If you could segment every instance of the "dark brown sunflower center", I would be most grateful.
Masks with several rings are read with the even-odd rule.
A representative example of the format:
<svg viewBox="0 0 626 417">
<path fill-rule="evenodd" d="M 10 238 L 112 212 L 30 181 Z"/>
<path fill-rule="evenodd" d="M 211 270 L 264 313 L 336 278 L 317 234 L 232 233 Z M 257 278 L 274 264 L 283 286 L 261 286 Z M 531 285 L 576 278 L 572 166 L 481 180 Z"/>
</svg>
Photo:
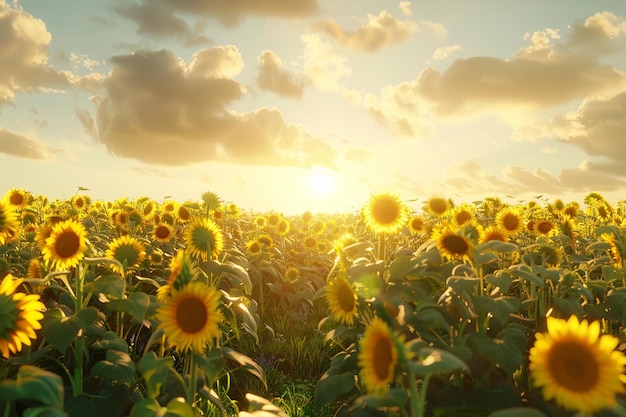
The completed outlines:
<svg viewBox="0 0 626 417">
<path fill-rule="evenodd" d="M 376 201 L 372 208 L 372 216 L 376 222 L 384 225 L 393 223 L 399 217 L 400 211 L 398 205 L 394 200 L 390 199 L 381 199 Z"/>
<path fill-rule="evenodd" d="M 584 393 L 596 388 L 599 378 L 599 365 L 590 348 L 576 341 L 565 341 L 563 342 L 555 343 L 548 353 L 547 367 L 550 375 L 558 385 L 573 392 Z"/>
<path fill-rule="evenodd" d="M 411 226 L 413 230 L 421 230 L 424 224 L 423 220 L 418 218 L 411 220 Z"/>
<path fill-rule="evenodd" d="M 452 254 L 457 255 L 463 255 L 467 253 L 469 248 L 467 241 L 461 236 L 455 235 L 449 235 L 444 237 L 442 241 L 442 245 L 446 250 Z"/>
<path fill-rule="evenodd" d="M 164 226 L 160 226 L 155 229 L 155 236 L 156 236 L 161 239 L 166 239 L 170 237 L 170 229 Z"/>
<path fill-rule="evenodd" d="M 310 248 L 315 247 L 316 243 L 316 240 L 312 238 L 307 238 L 304 243 L 306 247 Z"/>
<path fill-rule="evenodd" d="M 185 220 L 189 220 L 190 216 L 190 214 L 188 210 L 184 207 L 181 206 L 178 211 L 178 217 L 182 220 L 187 221 Z"/>
<path fill-rule="evenodd" d="M 514 214 L 510 213 L 508 213 L 503 216 L 502 221 L 503 226 L 508 230 L 516 230 L 519 226 L 520 219 Z"/>
<path fill-rule="evenodd" d="M 504 236 L 500 233 L 496 231 L 495 231 L 488 234 L 485 240 L 488 241 L 496 240 L 501 241 L 505 241 L 505 240 Z"/>
<path fill-rule="evenodd" d="M 462 225 L 465 223 L 470 221 L 472 217 L 470 213 L 466 211 L 459 211 L 461 212 L 457 213 L 456 218 L 457 224 Z"/>
<path fill-rule="evenodd" d="M 58 236 L 55 242 L 55 251 L 60 258 L 68 258 L 73 256 L 77 254 L 79 250 L 80 246 L 80 239 L 78 235 L 73 231 L 65 231 Z"/>
<path fill-rule="evenodd" d="M 354 294 L 349 286 L 345 283 L 341 283 L 337 289 L 337 295 L 338 303 L 342 311 L 347 312 L 352 312 L 354 308 L 355 304 Z"/>
<path fill-rule="evenodd" d="M 537 229 L 540 233 L 545 234 L 549 233 L 552 230 L 553 226 L 551 222 L 544 221 L 537 224 Z"/>
<path fill-rule="evenodd" d="M 373 369 L 377 380 L 381 381 L 385 381 L 389 376 L 392 360 L 393 362 L 391 342 L 386 338 L 378 338 L 375 343 L 373 351 Z"/>
<path fill-rule="evenodd" d="M 24 202 L 24 198 L 21 194 L 17 193 L 15 193 L 11 195 L 9 200 L 12 205 L 22 205 Z"/>
<path fill-rule="evenodd" d="M 181 301 L 178 306 L 176 313 L 176 318 L 177 324 L 185 333 L 195 333 L 203 329 L 207 323 L 208 315 L 205 304 L 200 300 L 196 298 L 188 298 Z"/>
</svg>

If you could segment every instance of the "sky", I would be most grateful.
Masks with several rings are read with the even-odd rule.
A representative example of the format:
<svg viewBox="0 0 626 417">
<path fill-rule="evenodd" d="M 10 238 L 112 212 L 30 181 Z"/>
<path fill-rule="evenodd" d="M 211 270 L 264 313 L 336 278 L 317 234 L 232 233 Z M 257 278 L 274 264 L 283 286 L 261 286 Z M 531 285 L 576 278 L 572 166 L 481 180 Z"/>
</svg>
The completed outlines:
<svg viewBox="0 0 626 417">
<path fill-rule="evenodd" d="M 198 201 L 207 190 L 246 210 L 297 214 L 305 211 L 339 213 L 360 210 L 373 192 L 390 191 L 417 207 L 433 195 L 447 197 L 458 203 L 496 195 L 506 202 L 559 199 L 581 202 L 589 192 L 599 192 L 615 203 L 626 195 L 626 1 L 539 0 L 519 1 L 485 0 L 397 1 L 383 0 L 0 0 L 0 193 L 16 187 L 52 199 L 67 199 L 78 193 L 106 201 L 147 197 L 157 200 Z"/>
</svg>

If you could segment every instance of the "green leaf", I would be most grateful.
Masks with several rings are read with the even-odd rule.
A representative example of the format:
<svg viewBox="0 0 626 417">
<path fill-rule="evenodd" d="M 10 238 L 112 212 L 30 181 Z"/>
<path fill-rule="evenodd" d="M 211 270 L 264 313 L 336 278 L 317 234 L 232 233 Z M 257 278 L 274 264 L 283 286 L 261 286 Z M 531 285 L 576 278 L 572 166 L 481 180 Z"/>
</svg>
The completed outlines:
<svg viewBox="0 0 626 417">
<path fill-rule="evenodd" d="M 435 307 L 424 307 L 426 308 L 416 309 L 416 313 L 406 318 L 409 322 L 415 326 L 420 328 L 439 329 L 449 329 L 450 325 L 440 311 Z"/>
<path fill-rule="evenodd" d="M 222 350 L 218 348 L 212 348 L 211 350 L 202 355 L 193 352 L 195 362 L 204 372 L 210 386 L 215 382 L 224 370 L 225 363 Z"/>
<path fill-rule="evenodd" d="M 241 311 L 243 319 L 243 328 L 250 334 L 254 337 L 257 343 L 259 343 L 259 339 L 258 337 L 257 330 L 258 326 L 257 321 L 250 311 L 247 306 L 240 302 L 237 305 L 238 309 Z"/>
<path fill-rule="evenodd" d="M 51 372 L 47 371 L 31 365 L 21 365 L 15 379 L 7 379 L 0 382 L 0 399 L 12 401 L 30 399 L 36 399 L 45 405 L 54 407 L 62 410 L 64 401 L 64 391 L 63 382 L 60 376 Z"/>
<path fill-rule="evenodd" d="M 249 416 L 254 417 L 270 417 L 275 416 L 284 417 L 288 417 L 284 410 L 270 402 L 268 399 L 262 397 L 248 392 L 245 396 L 248 403 L 248 411 L 240 413 L 240 417 L 245 417 Z"/>
<path fill-rule="evenodd" d="M 482 251 L 487 250 L 499 252 L 511 252 L 520 251 L 519 247 L 515 244 L 507 242 L 496 240 L 492 240 L 479 245 L 477 248 L 478 251 Z"/>
<path fill-rule="evenodd" d="M 521 366 L 523 362 L 523 352 L 526 347 L 527 339 L 526 334 L 520 329 L 512 327 L 505 329 L 493 340 L 483 332 L 469 333 L 467 341 L 467 346 L 471 348 L 473 352 L 484 359 L 500 366 L 506 372 L 511 374 Z"/>
<path fill-rule="evenodd" d="M 451 276 L 446 279 L 446 284 L 454 290 L 458 294 L 465 292 L 470 291 L 475 288 L 477 288 L 480 283 L 480 279 L 475 277 L 455 276 Z"/>
<path fill-rule="evenodd" d="M 219 262 L 214 260 L 209 260 L 207 266 L 208 272 L 213 273 L 219 276 L 224 275 L 227 277 L 234 286 L 243 286 L 245 294 L 251 294 L 252 284 L 248 272 L 241 266 L 230 261 Z"/>
<path fill-rule="evenodd" d="M 140 401 L 134 405 L 130 413 L 130 417 L 162 417 L 166 415 L 167 409 L 166 407 L 161 407 L 159 403 L 155 399 L 147 398 Z"/>
<path fill-rule="evenodd" d="M 167 412 L 164 417 L 195 417 L 200 415 L 198 410 L 194 409 L 192 405 L 188 404 L 181 398 L 175 398 L 170 401 L 167 405 Z"/>
<path fill-rule="evenodd" d="M 94 323 L 98 320 L 99 312 L 98 308 L 92 307 L 87 307 L 78 311 L 78 313 L 73 316 L 71 320 L 75 320 L 80 329 L 85 330 Z"/>
<path fill-rule="evenodd" d="M 511 314 L 517 311 L 521 308 L 522 304 L 521 300 L 519 298 L 510 296 L 502 296 L 497 298 L 493 298 L 485 295 L 479 295 L 471 297 L 475 306 L 486 315 L 491 314 L 493 318 L 503 325 L 507 322 Z"/>
<path fill-rule="evenodd" d="M 134 380 L 135 372 L 135 368 L 134 363 L 128 353 L 114 350 L 110 350 L 106 352 L 106 359 L 95 363 L 91 369 L 91 374 L 95 376 L 100 376 L 111 381 L 117 381 L 123 383 L 130 383 Z"/>
<path fill-rule="evenodd" d="M 127 415 L 127 411 L 131 405 L 131 393 L 129 388 L 124 385 L 119 384 L 106 387 L 96 395 L 90 394 L 82 394 L 72 398 L 68 402 L 66 406 L 66 410 L 69 416 L 110 417 L 122 417 Z"/>
<path fill-rule="evenodd" d="M 341 396 L 350 392 L 355 386 L 355 377 L 352 372 L 348 372 L 341 374 L 332 374 L 326 371 L 321 377 L 317 383 L 315 389 L 315 400 L 316 408 L 319 409 L 325 405 L 330 403 Z"/>
<path fill-rule="evenodd" d="M 485 281 L 495 287 L 498 287 L 502 293 L 507 293 L 511 286 L 513 282 L 512 278 L 512 274 L 508 271 L 504 270 L 505 271 L 500 271 L 495 274 L 489 274 L 485 275 Z"/>
<path fill-rule="evenodd" d="M 540 287 L 544 287 L 544 280 L 539 277 L 532 272 L 528 266 L 524 265 L 515 265 L 508 268 L 513 276 L 533 283 Z"/>
<path fill-rule="evenodd" d="M 126 341 L 119 336 L 113 331 L 107 331 L 101 336 L 102 337 L 91 345 L 92 349 L 97 350 L 114 350 L 129 353 L 129 347 Z"/>
<path fill-rule="evenodd" d="M 140 359 L 138 366 L 139 371 L 146 382 L 146 388 L 148 397 L 152 398 L 156 398 L 159 394 L 162 385 L 174 363 L 173 358 L 169 357 L 158 358 L 154 352 L 150 351 Z"/>
<path fill-rule="evenodd" d="M 413 270 L 421 264 L 421 259 L 411 256 L 401 256 L 396 258 L 390 263 L 389 268 L 389 281 L 398 281 L 402 280 Z"/>
<path fill-rule="evenodd" d="M 267 384 L 264 371 L 258 364 L 249 357 L 228 347 L 222 347 L 223 357 L 233 360 L 250 373 L 258 377 L 267 389 Z"/>
<path fill-rule="evenodd" d="M 97 278 L 91 283 L 85 285 L 84 291 L 87 293 L 91 291 L 93 294 L 97 294 L 101 293 L 105 295 L 109 298 L 119 299 L 124 295 L 126 284 L 125 280 L 118 275 L 104 275 Z"/>
<path fill-rule="evenodd" d="M 36 407 L 26 409 L 23 413 L 23 417 L 67 417 L 67 414 L 63 410 L 56 408 L 48 406 L 42 406 Z"/>
<path fill-rule="evenodd" d="M 451 352 L 431 347 L 424 347 L 419 350 L 417 360 L 409 362 L 409 369 L 417 375 L 424 376 L 428 374 L 443 373 L 448 373 L 463 369 L 469 372 L 469 369 L 463 360 Z"/>
<path fill-rule="evenodd" d="M 46 320 L 42 329 L 42 334 L 46 341 L 56 348 L 59 352 L 64 353 L 80 331 L 80 327 L 76 321 L 70 317 L 62 317 L 54 316 Z"/>
<path fill-rule="evenodd" d="M 548 417 L 547 415 L 540 411 L 536 409 L 527 407 L 511 407 L 513 408 L 502 409 L 492 413 L 486 417 Z"/>
<path fill-rule="evenodd" d="M 402 407 L 407 403 L 408 399 L 407 389 L 398 387 L 391 387 L 384 396 L 372 395 L 364 395 L 357 398 L 354 402 L 353 407 L 369 407 L 373 408 L 388 407 Z"/>
<path fill-rule="evenodd" d="M 147 310 L 150 305 L 150 297 L 148 294 L 141 292 L 132 292 L 128 298 L 122 299 L 111 300 L 109 304 L 111 310 L 126 313 L 133 317 L 133 321 L 136 323 L 142 323 Z"/>
</svg>

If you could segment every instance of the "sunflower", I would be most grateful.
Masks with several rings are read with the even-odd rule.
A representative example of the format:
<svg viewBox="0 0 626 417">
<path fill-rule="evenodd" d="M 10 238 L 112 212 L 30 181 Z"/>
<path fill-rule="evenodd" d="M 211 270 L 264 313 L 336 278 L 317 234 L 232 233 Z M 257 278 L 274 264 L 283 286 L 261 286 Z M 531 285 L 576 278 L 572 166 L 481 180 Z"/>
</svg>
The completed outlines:
<svg viewBox="0 0 626 417">
<path fill-rule="evenodd" d="M 191 218 L 191 214 L 188 208 L 183 205 L 179 205 L 176 210 L 176 216 L 179 222 L 183 223 L 187 223 L 189 222 Z"/>
<path fill-rule="evenodd" d="M 535 386 L 541 388 L 543 396 L 546 401 L 554 399 L 558 405 L 566 409 L 593 415 L 598 410 L 616 405 L 616 395 L 625 392 L 623 384 L 626 380 L 623 373 L 626 358 L 622 352 L 615 349 L 620 340 L 612 335 L 600 335 L 600 322 L 588 323 L 586 319 L 581 322 L 573 315 L 567 320 L 547 317 L 547 333 L 537 333 L 534 345 L 530 350 L 529 361 L 529 369 Z"/>
<path fill-rule="evenodd" d="M 326 287 L 326 298 L 329 308 L 331 317 L 335 320 L 343 324 L 349 325 L 353 325 L 357 314 L 358 298 L 351 285 L 344 276 L 340 276 L 329 281 Z"/>
<path fill-rule="evenodd" d="M 201 195 L 201 198 L 203 202 L 203 204 L 206 210 L 215 210 L 222 205 L 222 200 L 219 196 L 219 195 L 213 192 L 209 191 L 207 191 Z"/>
<path fill-rule="evenodd" d="M 290 228 L 290 222 L 287 220 L 283 218 L 282 217 L 277 226 L 277 230 L 279 234 L 284 236 L 289 232 Z"/>
<path fill-rule="evenodd" d="M 31 258 L 29 262 L 29 263 L 26 276 L 28 278 L 35 278 L 39 279 L 43 278 L 42 267 L 40 262 L 39 259 L 35 258 Z"/>
<path fill-rule="evenodd" d="M 4 201 L 10 206 L 14 209 L 21 209 L 28 205 L 31 199 L 31 197 L 29 193 L 21 189 L 17 188 L 13 188 L 5 193 L 4 197 Z"/>
<path fill-rule="evenodd" d="M 437 196 L 433 196 L 428 199 L 425 204 L 423 210 L 432 215 L 436 217 L 441 217 L 445 215 L 451 207 L 450 201 L 443 197 Z"/>
<path fill-rule="evenodd" d="M 473 253 L 474 248 L 472 242 L 464 236 L 454 231 L 449 224 L 443 224 L 433 230 L 431 238 L 435 243 L 441 255 L 453 259 L 458 259 L 464 261 L 469 261 Z"/>
<path fill-rule="evenodd" d="M 153 201 L 147 201 L 143 207 L 141 212 L 144 217 L 149 218 L 154 215 L 157 207 L 157 204 Z"/>
<path fill-rule="evenodd" d="M 497 213 L 496 218 L 496 225 L 501 232 L 505 235 L 509 237 L 513 237 L 520 233 L 524 226 L 523 216 L 519 208 L 515 207 L 505 207 Z"/>
<path fill-rule="evenodd" d="M 166 223 L 159 223 L 154 227 L 152 235 L 153 239 L 154 240 L 161 243 L 166 243 L 170 241 L 172 237 L 173 233 L 172 226 Z"/>
<path fill-rule="evenodd" d="M 263 247 L 264 249 L 269 250 L 273 249 L 274 245 L 274 242 L 271 236 L 267 234 L 263 234 L 256 239 Z"/>
<path fill-rule="evenodd" d="M 248 251 L 251 256 L 257 256 L 261 254 L 263 250 L 263 244 L 261 243 L 257 240 L 253 240 L 246 243 L 246 247 Z"/>
<path fill-rule="evenodd" d="M 466 204 L 462 204 L 453 210 L 453 218 L 455 223 L 459 226 L 463 226 L 475 218 L 473 206 Z"/>
<path fill-rule="evenodd" d="M 45 245 L 42 249 L 42 253 L 45 261 L 51 263 L 52 267 L 60 270 L 75 267 L 84 256 L 87 246 L 86 242 L 87 232 L 82 224 L 74 220 L 69 219 L 53 225 L 50 235 L 45 241 Z"/>
<path fill-rule="evenodd" d="M 114 259 L 120 262 L 124 266 L 124 270 L 120 270 L 119 266 L 115 264 L 111 265 L 111 269 L 118 274 L 122 274 L 127 270 L 137 266 L 145 259 L 146 253 L 143 243 L 136 238 L 126 235 L 116 238 L 109 244 L 109 247 L 106 252 L 106 257 L 110 259 Z"/>
<path fill-rule="evenodd" d="M 0 245 L 4 245 L 17 231 L 19 226 L 19 222 L 16 215 L 15 210 L 12 209 L 10 205 L 5 202 L 0 201 Z"/>
<path fill-rule="evenodd" d="M 275 213 L 272 213 L 267 216 L 267 222 L 270 227 L 277 227 L 281 219 L 281 217 L 279 214 Z"/>
<path fill-rule="evenodd" d="M 37 246 L 41 251 L 46 245 L 46 240 L 50 235 L 52 232 L 52 226 L 48 224 L 44 224 L 39 227 L 36 234 L 35 239 L 35 241 Z"/>
<path fill-rule="evenodd" d="M 317 249 L 318 243 L 317 239 L 313 236 L 309 236 L 303 240 L 303 245 L 305 249 L 309 250 L 313 250 Z"/>
<path fill-rule="evenodd" d="M 423 232 L 425 228 L 426 224 L 424 218 L 420 216 L 414 216 L 409 219 L 408 225 L 411 232 L 415 234 L 418 234 Z"/>
<path fill-rule="evenodd" d="M 316 220 L 311 226 L 311 231 L 315 234 L 321 234 L 325 230 L 327 225 L 326 224 L 325 222 L 321 220 Z"/>
<path fill-rule="evenodd" d="M 37 294 L 27 294 L 20 292 L 16 292 L 17 288 L 22 284 L 23 279 L 14 279 L 12 275 L 8 273 L 0 284 L 0 351 L 5 358 L 9 357 L 10 353 L 16 353 L 21 352 L 23 345 L 31 346 L 31 340 L 38 338 L 35 330 L 41 329 L 40 321 L 44 316 L 42 312 L 46 307 L 39 300 L 40 296 Z"/>
<path fill-rule="evenodd" d="M 176 212 L 175 211 L 178 205 L 178 203 L 174 201 L 168 200 L 170 201 L 165 201 L 162 205 L 163 212 L 164 211 L 170 213 Z"/>
<path fill-rule="evenodd" d="M 540 220 L 535 220 L 533 224 L 533 232 L 538 235 L 546 235 L 553 234 L 556 230 L 556 226 L 551 220 L 547 219 L 542 219 Z"/>
<path fill-rule="evenodd" d="M 300 269 L 294 266 L 289 266 L 285 272 L 284 276 L 284 280 L 287 282 L 294 284 L 300 281 L 301 275 Z"/>
<path fill-rule="evenodd" d="M 200 258 L 204 261 L 218 256 L 222 251 L 224 247 L 224 240 L 223 235 L 219 227 L 211 219 L 198 217 L 191 222 L 184 234 L 184 238 L 188 253 L 192 256 Z"/>
<path fill-rule="evenodd" d="M 166 296 L 170 295 L 170 293 L 172 288 L 181 289 L 195 278 L 195 271 L 189 259 L 183 250 L 178 250 L 176 254 L 172 259 L 169 266 L 170 272 L 167 283 L 158 288 L 157 293 L 157 299 L 164 303 Z"/>
<path fill-rule="evenodd" d="M 481 234 L 479 238 L 479 243 L 485 243 L 494 240 L 506 242 L 508 241 L 508 237 L 503 233 L 495 226 L 491 225 L 483 229 Z"/>
<path fill-rule="evenodd" d="M 405 205 L 397 194 L 386 192 L 379 192 L 371 195 L 368 203 L 364 208 L 364 214 L 366 223 L 368 227 L 375 232 L 393 234 L 400 230 L 406 222 L 408 217 L 408 213 Z"/>
<path fill-rule="evenodd" d="M 267 226 L 268 222 L 266 217 L 264 216 L 256 216 L 253 221 L 256 226 L 260 229 L 261 229 Z"/>
<path fill-rule="evenodd" d="M 90 197 L 83 195 L 80 195 L 72 197 L 71 202 L 71 203 L 76 209 L 81 210 L 87 207 L 91 202 L 91 201 Z"/>
<path fill-rule="evenodd" d="M 313 214 L 309 211 L 305 211 L 301 216 L 301 218 L 304 224 L 310 224 L 313 219 Z"/>
<path fill-rule="evenodd" d="M 361 369 L 360 375 L 367 392 L 374 394 L 383 395 L 387 393 L 390 383 L 394 380 L 395 374 L 395 369 L 398 363 L 398 344 L 395 337 L 387 325 L 381 318 L 375 317 L 365 330 L 363 337 L 359 342 L 359 351 L 357 359 L 358 365 Z"/>
<path fill-rule="evenodd" d="M 178 352 L 184 352 L 191 348 L 197 352 L 204 352 L 207 345 L 212 345 L 214 338 L 220 336 L 219 323 L 225 318 L 219 308 L 221 293 L 217 290 L 200 281 L 193 281 L 179 289 L 173 288 L 171 294 L 157 311 L 157 317 L 160 321 L 159 328 L 163 329 L 166 339 L 171 345 L 175 345 Z"/>
</svg>

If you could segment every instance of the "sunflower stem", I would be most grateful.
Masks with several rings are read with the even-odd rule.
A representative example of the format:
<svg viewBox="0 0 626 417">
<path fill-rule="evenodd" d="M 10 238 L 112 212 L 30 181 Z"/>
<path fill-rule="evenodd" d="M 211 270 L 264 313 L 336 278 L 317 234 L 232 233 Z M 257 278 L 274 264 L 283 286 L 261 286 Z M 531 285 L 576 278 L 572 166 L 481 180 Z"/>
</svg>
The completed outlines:
<svg viewBox="0 0 626 417">
<path fill-rule="evenodd" d="M 196 374 L 197 368 L 194 359 L 193 351 L 190 348 L 187 353 L 189 364 L 189 372 L 190 378 L 189 383 L 187 386 L 187 403 L 192 406 L 194 402 L 195 398 L 196 388 Z"/>
<path fill-rule="evenodd" d="M 75 341 L 74 350 L 74 378 L 72 382 L 73 394 L 75 398 L 82 393 L 83 387 L 83 361 L 84 337 L 82 329 L 81 329 Z M 83 284 L 86 270 L 80 262 L 77 267 L 76 282 L 76 289 L 75 310 L 74 314 L 77 315 L 82 310 L 83 302 Z"/>
</svg>

